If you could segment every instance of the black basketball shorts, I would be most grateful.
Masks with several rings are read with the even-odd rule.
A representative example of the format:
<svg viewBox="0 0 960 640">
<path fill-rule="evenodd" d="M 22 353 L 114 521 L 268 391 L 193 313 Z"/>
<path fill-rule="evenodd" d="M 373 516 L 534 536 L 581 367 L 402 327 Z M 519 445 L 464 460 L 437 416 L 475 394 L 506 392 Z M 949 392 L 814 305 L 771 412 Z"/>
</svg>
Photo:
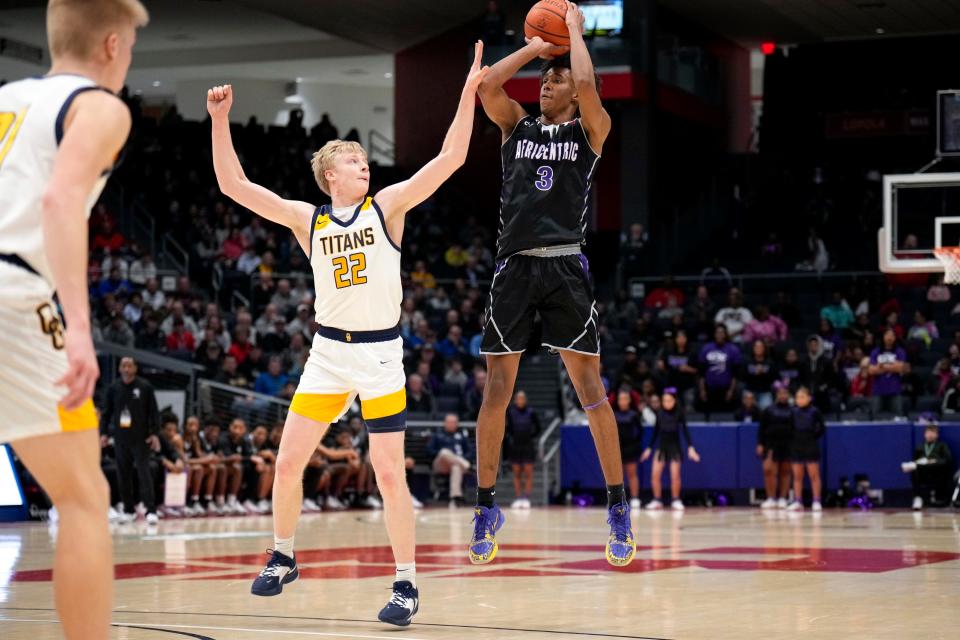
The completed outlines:
<svg viewBox="0 0 960 640">
<path fill-rule="evenodd" d="M 544 257 L 516 254 L 497 264 L 488 302 L 480 352 L 484 354 L 520 353 L 525 350 L 533 332 L 535 316 L 539 313 L 542 324 L 542 345 L 554 350 L 579 352 L 591 355 L 600 355 L 597 325 L 598 316 L 590 282 L 588 260 L 582 255 Z"/>
</svg>

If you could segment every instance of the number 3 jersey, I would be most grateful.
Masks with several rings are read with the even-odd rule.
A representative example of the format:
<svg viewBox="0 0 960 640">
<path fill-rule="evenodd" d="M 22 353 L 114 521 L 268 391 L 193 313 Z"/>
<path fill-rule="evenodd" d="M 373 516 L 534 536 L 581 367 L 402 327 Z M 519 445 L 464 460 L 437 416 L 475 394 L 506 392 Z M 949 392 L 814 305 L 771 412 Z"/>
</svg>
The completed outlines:
<svg viewBox="0 0 960 640">
<path fill-rule="evenodd" d="M 90 79 L 77 75 L 63 74 L 22 80 L 0 87 L 0 253 L 18 256 L 34 271 L 43 277 L 52 288 L 53 282 L 44 247 L 42 227 L 42 199 L 50 181 L 58 148 L 64 133 L 64 119 L 76 95 L 91 90 L 103 90 Z M 89 195 L 85 214 L 94 205 L 106 181 L 104 174 Z"/>
<path fill-rule="evenodd" d="M 368 197 L 357 206 L 334 209 L 326 205 L 318 208 L 314 214 L 311 226 L 310 255 L 316 293 L 316 320 L 320 325 L 348 331 L 375 331 L 395 327 L 399 322 L 403 292 L 401 282 L 401 253 L 387 233 L 382 211 L 372 197 Z"/>
<path fill-rule="evenodd" d="M 520 251 L 543 247 L 583 243 L 586 225 L 586 214 L 591 183 L 599 156 L 591 147 L 580 119 L 554 125 L 542 124 L 539 119 L 528 115 L 521 119 L 501 148 L 503 176 L 499 236 L 497 246 L 497 260 L 501 261 Z"/>
</svg>

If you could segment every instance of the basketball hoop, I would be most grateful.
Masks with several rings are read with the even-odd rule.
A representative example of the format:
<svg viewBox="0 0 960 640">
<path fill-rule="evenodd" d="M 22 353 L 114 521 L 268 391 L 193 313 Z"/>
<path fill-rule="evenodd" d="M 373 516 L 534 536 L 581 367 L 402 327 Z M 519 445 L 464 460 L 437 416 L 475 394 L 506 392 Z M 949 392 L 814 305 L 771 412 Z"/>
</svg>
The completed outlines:
<svg viewBox="0 0 960 640">
<path fill-rule="evenodd" d="M 946 247 L 939 247 L 934 249 L 934 253 L 936 257 L 942 264 L 944 268 L 944 284 L 960 284 L 960 246 L 948 246 Z"/>
</svg>

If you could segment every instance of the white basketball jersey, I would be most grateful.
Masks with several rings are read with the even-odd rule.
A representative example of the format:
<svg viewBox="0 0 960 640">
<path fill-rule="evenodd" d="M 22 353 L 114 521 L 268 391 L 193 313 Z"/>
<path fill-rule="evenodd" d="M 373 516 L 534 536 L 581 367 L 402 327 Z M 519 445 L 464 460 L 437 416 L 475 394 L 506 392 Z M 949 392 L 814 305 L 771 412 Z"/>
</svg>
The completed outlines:
<svg viewBox="0 0 960 640">
<path fill-rule="evenodd" d="M 310 242 L 311 251 L 310 256 L 316 292 L 316 320 L 320 325 L 348 331 L 374 331 L 392 328 L 399 323 L 403 293 L 401 284 L 400 251 L 387 234 L 382 212 L 371 196 L 358 206 L 338 209 L 325 206 L 318 208 L 313 217 Z"/>
<path fill-rule="evenodd" d="M 0 88 L 0 254 L 13 254 L 20 257 L 52 286 L 53 280 L 44 250 L 42 227 L 42 199 L 51 178 L 54 162 L 63 131 L 63 123 L 74 97 L 83 91 L 100 90 L 93 81 L 85 77 L 71 74 L 62 74 L 13 82 Z M 97 183 L 89 196 L 86 209 L 87 215 L 96 202 L 106 182 L 106 174 Z"/>
</svg>

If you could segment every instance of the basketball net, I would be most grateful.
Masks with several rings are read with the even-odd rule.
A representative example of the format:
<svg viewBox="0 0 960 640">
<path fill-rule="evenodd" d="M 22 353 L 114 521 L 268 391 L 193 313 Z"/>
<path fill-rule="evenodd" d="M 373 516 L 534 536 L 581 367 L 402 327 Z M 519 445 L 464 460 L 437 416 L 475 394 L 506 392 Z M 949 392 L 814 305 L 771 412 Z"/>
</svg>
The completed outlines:
<svg viewBox="0 0 960 640">
<path fill-rule="evenodd" d="M 960 246 L 949 246 L 947 247 L 939 247 L 934 249 L 934 254 L 944 267 L 944 284 L 960 284 Z"/>
</svg>

